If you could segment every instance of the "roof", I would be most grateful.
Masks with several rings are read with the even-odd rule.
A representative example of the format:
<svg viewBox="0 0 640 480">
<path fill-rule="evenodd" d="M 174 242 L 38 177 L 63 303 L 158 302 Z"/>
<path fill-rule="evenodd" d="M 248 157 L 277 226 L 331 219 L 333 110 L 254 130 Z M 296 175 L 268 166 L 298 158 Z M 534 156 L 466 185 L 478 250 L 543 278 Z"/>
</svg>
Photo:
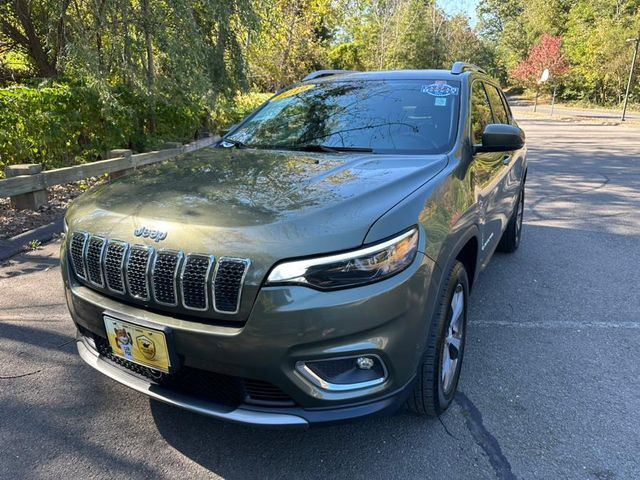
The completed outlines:
<svg viewBox="0 0 640 480">
<path fill-rule="evenodd" d="M 316 83 L 351 80 L 359 81 L 374 80 L 451 80 L 459 80 L 471 72 L 466 72 L 462 74 L 453 74 L 448 70 L 394 70 L 392 71 L 353 72 L 347 73 L 338 73 L 309 80 L 308 81 Z"/>
<path fill-rule="evenodd" d="M 359 81 L 368 80 L 448 80 L 460 79 L 462 77 L 468 77 L 471 72 L 475 72 L 481 74 L 486 75 L 486 71 L 475 65 L 467 62 L 457 61 L 452 66 L 450 70 L 439 69 L 435 70 L 404 70 L 361 72 L 348 70 L 319 70 L 308 75 L 301 81 L 313 81 L 317 83 L 324 81 L 328 82 L 344 80 L 355 80 Z"/>
</svg>

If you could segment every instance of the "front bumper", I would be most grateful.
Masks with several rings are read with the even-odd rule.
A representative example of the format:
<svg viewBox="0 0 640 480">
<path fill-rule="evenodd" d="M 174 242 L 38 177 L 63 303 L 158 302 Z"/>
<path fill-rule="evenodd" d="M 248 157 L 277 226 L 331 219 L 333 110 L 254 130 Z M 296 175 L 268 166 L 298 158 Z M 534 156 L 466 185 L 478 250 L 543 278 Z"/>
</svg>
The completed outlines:
<svg viewBox="0 0 640 480">
<path fill-rule="evenodd" d="M 412 388 L 412 384 L 398 392 L 376 401 L 364 404 L 327 410 L 307 410 L 297 407 L 286 408 L 257 409 L 247 405 L 240 405 L 232 410 L 225 406 L 165 389 L 134 375 L 129 374 L 103 358 L 97 352 L 83 337 L 77 339 L 78 352 L 82 360 L 101 373 L 122 384 L 161 402 L 206 416 L 236 423 L 274 428 L 306 428 L 313 425 L 334 423 L 393 412 L 403 405 Z"/>
<path fill-rule="evenodd" d="M 137 319 L 143 322 L 170 327 L 173 331 L 174 347 L 184 366 L 241 378 L 255 379 L 271 383 L 290 396 L 296 406 L 288 407 L 267 407 L 241 404 L 232 409 L 195 397 L 164 389 L 113 364 L 81 337 L 77 346 L 82 359 L 96 369 L 113 379 L 158 400 L 199 413 L 236 422 L 259 425 L 300 427 L 312 423 L 334 422 L 397 409 L 404 401 L 411 387 L 424 344 L 432 307 L 428 301 L 432 288 L 430 282 L 435 265 L 426 256 L 419 254 L 415 262 L 405 271 L 385 281 L 362 287 L 322 293 L 303 287 L 271 287 L 261 289 L 247 321 L 241 325 L 206 324 L 200 319 L 191 319 L 153 312 L 112 299 L 77 283 L 63 259 L 62 265 L 67 301 L 75 324 L 94 335 L 105 337 L 103 316 L 106 311 L 133 322 Z M 329 391 L 310 382 L 296 371 L 295 363 L 360 354 L 373 354 L 383 360 L 388 373 L 384 383 L 352 391 Z M 63 250 L 62 259 L 67 258 Z"/>
</svg>

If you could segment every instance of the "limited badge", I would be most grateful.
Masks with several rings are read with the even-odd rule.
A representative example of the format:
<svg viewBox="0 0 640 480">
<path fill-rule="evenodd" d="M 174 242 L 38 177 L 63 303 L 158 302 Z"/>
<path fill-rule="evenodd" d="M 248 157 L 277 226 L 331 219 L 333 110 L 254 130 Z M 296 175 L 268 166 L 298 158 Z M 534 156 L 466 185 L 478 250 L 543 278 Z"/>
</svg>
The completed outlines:
<svg viewBox="0 0 640 480">
<path fill-rule="evenodd" d="M 150 360 L 154 358 L 156 354 L 156 350 L 155 343 L 145 335 L 140 336 L 136 337 L 136 341 L 138 349 L 144 356 L 146 358 Z"/>
<path fill-rule="evenodd" d="M 458 95 L 459 91 L 459 87 L 453 87 L 453 86 L 441 83 L 435 83 L 428 85 L 422 85 L 421 89 L 421 93 L 425 93 L 437 97 L 445 97 L 453 95 Z"/>
</svg>

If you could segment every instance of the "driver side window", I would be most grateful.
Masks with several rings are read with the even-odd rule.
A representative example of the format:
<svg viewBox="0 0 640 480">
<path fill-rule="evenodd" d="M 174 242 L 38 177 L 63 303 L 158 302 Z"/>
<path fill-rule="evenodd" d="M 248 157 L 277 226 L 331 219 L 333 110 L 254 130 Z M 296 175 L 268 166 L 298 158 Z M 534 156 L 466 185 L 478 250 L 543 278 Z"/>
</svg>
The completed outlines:
<svg viewBox="0 0 640 480">
<path fill-rule="evenodd" d="M 471 109 L 471 140 L 474 145 L 478 145 L 482 143 L 482 135 L 484 130 L 487 125 L 493 123 L 492 112 L 486 92 L 482 82 L 477 81 L 472 84 Z"/>
</svg>

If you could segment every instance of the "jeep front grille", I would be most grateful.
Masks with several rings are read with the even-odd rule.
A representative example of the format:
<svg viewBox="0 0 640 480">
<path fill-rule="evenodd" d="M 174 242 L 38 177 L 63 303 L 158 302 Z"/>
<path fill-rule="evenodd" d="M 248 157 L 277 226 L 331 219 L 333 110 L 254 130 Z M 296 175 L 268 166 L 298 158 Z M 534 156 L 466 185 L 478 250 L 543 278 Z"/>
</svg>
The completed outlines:
<svg viewBox="0 0 640 480">
<path fill-rule="evenodd" d="M 70 236 L 69 249 L 69 259 L 77 278 L 88 287 L 124 297 L 130 300 L 152 306 L 156 304 L 162 307 L 182 308 L 205 313 L 211 311 L 226 314 L 236 314 L 239 310 L 244 280 L 250 264 L 248 259 L 222 257 L 217 263 L 214 256 L 198 254 L 186 254 L 172 250 L 157 250 L 152 247 L 140 245 L 132 245 L 116 240 L 109 240 L 77 231 Z"/>
<path fill-rule="evenodd" d="M 98 237 L 90 237 L 86 250 L 86 267 L 89 281 L 95 285 L 100 287 L 104 286 L 103 274 L 101 265 L 102 263 L 102 256 L 105 244 L 105 240 Z"/>
<path fill-rule="evenodd" d="M 225 312 L 236 313 L 239 304 L 238 297 L 247 269 L 247 260 L 243 259 L 229 258 L 221 258 L 216 267 L 214 287 L 214 309 L 219 312 Z"/>
<path fill-rule="evenodd" d="M 130 247 L 125 274 L 127 282 L 128 290 L 131 296 L 143 300 L 149 300 L 148 278 L 152 249 L 136 245 Z"/>
<path fill-rule="evenodd" d="M 107 286 L 109 289 L 117 293 L 124 294 L 125 292 L 123 271 L 124 273 L 124 262 L 128 247 L 126 243 L 114 241 L 109 241 L 108 243 L 104 265 L 104 269 Z"/>
<path fill-rule="evenodd" d="M 87 238 L 86 234 L 77 232 L 71 237 L 70 250 L 71 260 L 77 277 L 86 281 L 86 273 L 83 260 L 84 254 L 84 249 Z"/>
<path fill-rule="evenodd" d="M 189 255 L 185 262 L 181 276 L 181 280 L 183 301 L 186 308 L 194 310 L 208 310 L 207 280 L 214 260 L 212 257 L 193 255 Z"/>
<path fill-rule="evenodd" d="M 155 262 L 152 271 L 152 283 L 155 301 L 161 304 L 172 306 L 177 306 L 177 296 L 176 281 L 178 268 L 182 258 L 182 253 L 173 251 L 159 251 L 155 257 Z"/>
</svg>

